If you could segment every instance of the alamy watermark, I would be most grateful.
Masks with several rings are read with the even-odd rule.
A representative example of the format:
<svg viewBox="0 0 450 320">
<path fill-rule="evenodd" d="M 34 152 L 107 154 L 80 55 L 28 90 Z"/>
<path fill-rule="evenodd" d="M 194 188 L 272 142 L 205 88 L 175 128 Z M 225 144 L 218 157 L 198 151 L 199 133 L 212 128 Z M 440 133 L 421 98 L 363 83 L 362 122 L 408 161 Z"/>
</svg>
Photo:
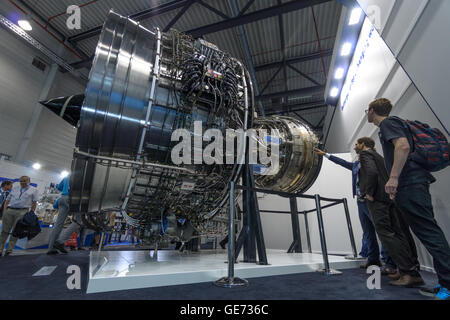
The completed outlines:
<svg viewBox="0 0 450 320">
<path fill-rule="evenodd" d="M 66 272 L 70 275 L 67 280 L 66 283 L 68 289 L 71 290 L 81 290 L 81 268 L 76 265 L 72 265 L 68 267 Z"/>
<path fill-rule="evenodd" d="M 67 8 L 66 12 L 69 16 L 67 20 L 66 21 L 66 25 L 69 30 L 80 30 L 81 28 L 81 8 L 76 5 L 72 5 Z"/>
<path fill-rule="evenodd" d="M 280 145 L 282 141 L 277 130 L 270 130 L 270 135 L 266 129 L 257 129 L 241 130 L 227 129 L 224 137 L 222 131 L 215 129 L 210 129 L 203 133 L 203 123 L 197 120 L 194 124 L 194 132 L 184 129 L 178 129 L 173 132 L 171 142 L 179 142 L 172 150 L 171 154 L 172 162 L 176 165 L 190 165 L 194 164 L 199 165 L 203 164 L 210 165 L 221 165 L 225 164 L 230 165 L 246 163 L 245 151 L 247 146 L 249 151 L 249 164 L 255 165 L 259 165 L 261 175 L 270 175 L 279 170 Z M 210 143 L 204 148 L 204 142 Z"/>
<path fill-rule="evenodd" d="M 375 5 L 371 5 L 369 6 L 368 6 L 366 11 L 368 19 L 372 22 L 373 26 L 378 30 L 380 30 L 382 26 L 380 25 L 382 24 L 381 19 L 381 9 L 379 6 Z"/>
<path fill-rule="evenodd" d="M 367 281 L 367 288 L 370 290 L 381 290 L 381 270 L 379 266 L 374 265 L 367 267 L 367 274 L 371 274 Z"/>
</svg>

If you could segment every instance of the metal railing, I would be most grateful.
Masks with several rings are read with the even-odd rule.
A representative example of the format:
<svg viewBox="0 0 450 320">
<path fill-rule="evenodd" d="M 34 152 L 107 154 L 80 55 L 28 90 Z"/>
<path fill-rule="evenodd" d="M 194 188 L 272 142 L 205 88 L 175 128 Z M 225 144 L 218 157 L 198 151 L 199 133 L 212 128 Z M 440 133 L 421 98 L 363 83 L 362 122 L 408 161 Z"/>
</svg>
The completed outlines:
<svg viewBox="0 0 450 320">
<path fill-rule="evenodd" d="M 322 210 L 343 204 L 350 240 L 354 257 L 358 257 L 350 215 L 346 198 L 342 199 L 335 199 L 323 197 L 318 194 L 314 195 L 295 194 L 255 188 L 251 188 L 239 185 L 235 185 L 231 181 L 230 190 L 230 199 L 233 198 L 234 190 L 241 190 L 251 192 L 276 195 L 290 200 L 291 211 L 259 210 L 259 212 L 281 214 L 290 214 L 292 219 L 292 224 L 294 240 L 287 253 L 302 252 L 302 248 L 300 236 L 300 230 L 298 218 L 299 213 L 305 216 L 305 226 L 307 234 L 308 250 L 312 254 L 311 240 L 308 219 L 308 214 L 313 212 L 317 215 L 324 269 L 317 270 L 327 275 L 342 274 L 339 271 L 331 269 L 329 261 Z M 227 287 L 239 286 L 245 279 L 234 278 L 235 249 L 233 244 L 229 244 L 228 251 L 228 264 L 229 266 L 228 277 L 220 279 L 220 281 L 227 284 Z M 314 201 L 317 208 L 305 211 L 298 211 L 297 204 L 297 199 L 309 199 Z M 233 222 L 233 201 L 231 199 L 230 203 L 230 243 L 234 238 L 234 231 L 232 226 Z M 329 204 L 322 206 L 322 202 L 330 202 Z M 233 282 L 237 279 L 236 284 Z"/>
</svg>

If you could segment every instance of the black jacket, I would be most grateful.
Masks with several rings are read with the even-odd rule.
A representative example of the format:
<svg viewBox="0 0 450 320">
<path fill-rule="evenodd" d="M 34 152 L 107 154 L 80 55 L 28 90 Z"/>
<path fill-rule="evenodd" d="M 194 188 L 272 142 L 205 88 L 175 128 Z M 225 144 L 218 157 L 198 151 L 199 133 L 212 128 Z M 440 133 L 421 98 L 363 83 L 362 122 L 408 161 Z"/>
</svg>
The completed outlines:
<svg viewBox="0 0 450 320">
<path fill-rule="evenodd" d="M 385 191 L 385 186 L 389 179 L 389 178 L 383 157 L 373 150 L 369 150 L 361 152 L 360 156 L 361 168 L 359 172 L 359 180 L 360 191 L 362 196 L 369 195 L 373 197 L 375 201 L 384 202 L 391 202 L 389 195 Z"/>
</svg>

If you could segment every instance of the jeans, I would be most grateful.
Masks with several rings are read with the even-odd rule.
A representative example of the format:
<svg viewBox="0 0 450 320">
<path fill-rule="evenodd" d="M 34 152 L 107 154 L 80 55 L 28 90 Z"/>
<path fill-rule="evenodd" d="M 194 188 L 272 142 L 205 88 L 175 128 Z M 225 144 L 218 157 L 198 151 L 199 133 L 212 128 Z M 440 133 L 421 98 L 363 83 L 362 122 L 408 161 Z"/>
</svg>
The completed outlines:
<svg viewBox="0 0 450 320">
<path fill-rule="evenodd" d="M 368 258 L 368 262 L 375 263 L 379 263 L 379 258 L 380 254 L 379 249 L 378 242 L 374 226 L 371 219 L 369 210 L 367 206 L 367 202 L 363 202 L 357 201 L 358 207 L 358 211 L 361 224 L 363 231 L 363 251 L 365 242 L 367 248 L 366 257 Z"/>
<path fill-rule="evenodd" d="M 48 250 L 50 251 L 54 249 L 54 244 L 55 242 L 59 237 L 63 229 L 64 225 L 65 222 L 69 214 L 69 197 L 67 196 L 62 196 L 58 201 L 58 214 L 57 219 L 52 232 L 50 236 L 49 243 L 48 247 L 49 246 Z"/>
<path fill-rule="evenodd" d="M 79 233 L 82 226 L 81 215 L 80 213 L 75 213 L 73 215 L 71 224 L 65 229 L 62 231 L 58 238 L 55 242 L 56 243 L 64 246 L 65 244 L 75 232 Z"/>
<path fill-rule="evenodd" d="M 431 197 L 429 190 L 429 184 L 425 183 L 413 184 L 403 188 L 399 188 L 396 197 L 396 204 L 404 219 L 407 224 L 429 252 L 433 258 L 433 264 L 439 280 L 439 284 L 448 289 L 450 288 L 450 248 L 447 240 L 443 232 L 435 220 Z"/>
</svg>

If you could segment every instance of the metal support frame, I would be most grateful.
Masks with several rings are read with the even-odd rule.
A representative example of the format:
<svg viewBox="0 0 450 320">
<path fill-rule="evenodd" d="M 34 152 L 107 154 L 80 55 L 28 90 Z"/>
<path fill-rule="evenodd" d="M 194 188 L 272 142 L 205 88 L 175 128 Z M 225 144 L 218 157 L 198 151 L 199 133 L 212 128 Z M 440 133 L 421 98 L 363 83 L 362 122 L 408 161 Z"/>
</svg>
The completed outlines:
<svg viewBox="0 0 450 320">
<path fill-rule="evenodd" d="M 342 274 L 342 272 L 331 269 L 329 263 L 323 218 L 322 210 L 338 205 L 343 204 L 353 253 L 356 260 L 357 255 L 356 246 L 349 212 L 348 208 L 347 199 L 334 199 L 322 197 L 319 195 L 307 195 L 287 193 L 249 187 L 244 184 L 243 186 L 237 186 L 234 188 L 241 190 L 255 193 L 260 193 L 276 195 L 290 200 L 291 207 L 291 211 L 258 210 L 258 212 L 272 213 L 285 214 L 290 214 L 293 222 L 294 243 L 291 247 L 288 252 L 292 254 L 296 246 L 294 246 L 296 238 L 300 239 L 300 234 L 298 225 L 298 214 L 303 214 L 305 218 L 305 224 L 307 236 L 308 247 L 308 251 L 312 253 L 310 234 L 308 219 L 308 213 L 316 212 L 318 221 L 319 231 L 324 268 L 316 270 L 326 275 L 337 275 Z M 298 198 L 315 200 L 316 208 L 306 211 L 298 212 L 296 202 Z M 331 202 L 330 204 L 323 206 L 321 205 L 321 201 Z M 297 220 L 295 221 L 295 216 L 297 216 Z"/>
<path fill-rule="evenodd" d="M 246 59 L 248 68 L 255 93 L 255 95 L 260 95 L 258 82 L 256 76 L 253 59 L 251 54 L 247 36 L 245 29 L 241 24 L 238 28 L 238 33 L 241 38 Z M 229 0 L 229 4 L 234 16 L 239 17 L 239 9 L 236 0 Z M 259 101 L 258 104 L 259 111 L 261 116 L 265 116 L 265 112 L 264 107 L 261 101 Z"/>
<path fill-rule="evenodd" d="M 196 38 L 203 36 L 207 34 L 214 33 L 241 25 L 247 24 L 286 13 L 307 8 L 316 5 L 328 2 L 331 0 L 293 0 L 283 4 L 274 6 L 239 16 L 230 19 L 194 29 L 186 32 Z"/>
<path fill-rule="evenodd" d="M 234 275 L 234 265 L 236 257 L 234 248 L 235 246 L 234 218 L 234 195 L 235 185 L 233 181 L 230 184 L 230 199 L 229 230 L 228 253 L 228 276 L 220 279 L 214 282 L 215 285 L 221 287 L 225 288 L 246 287 L 248 286 L 248 281 L 244 279 L 236 278 Z"/>
<path fill-rule="evenodd" d="M 314 86 L 312 87 L 302 88 L 300 89 L 281 92 L 273 93 L 256 97 L 257 102 L 258 101 L 263 100 L 269 100 L 273 98 L 281 98 L 285 96 L 308 96 L 308 97 L 315 94 L 320 94 L 324 92 L 325 86 Z"/>
<path fill-rule="evenodd" d="M 175 24 L 186 12 L 193 4 L 196 1 L 194 0 L 189 0 L 184 6 L 177 14 L 168 24 L 163 30 L 163 32 L 166 32 L 170 30 Z"/>
<path fill-rule="evenodd" d="M 260 93 L 260 95 L 263 95 L 264 93 L 267 89 L 272 83 L 277 76 L 279 74 L 283 67 L 281 66 L 280 66 L 277 71 L 273 74 L 269 81 L 268 81 L 263 89 Z"/>
<path fill-rule="evenodd" d="M 307 238 L 308 252 L 311 253 L 312 253 L 312 249 L 311 242 L 309 226 L 308 217 L 308 213 L 306 213 L 304 214 L 305 226 Z"/>
<path fill-rule="evenodd" d="M 252 3 L 244 8 L 237 17 L 229 19 L 191 30 L 186 32 L 196 38 L 212 33 L 217 32 L 242 25 L 248 24 L 253 22 L 298 10 L 304 9 L 319 4 L 330 2 L 332 0 L 294 0 L 283 4 L 252 12 L 247 14 L 243 14 L 249 8 Z M 191 0 L 177 0 L 179 1 L 174 1 L 130 15 L 129 18 L 139 22 L 146 19 L 184 7 Z M 68 38 L 69 43 L 74 43 L 99 35 L 102 29 L 102 25 L 94 28 Z"/>
<path fill-rule="evenodd" d="M 350 214 L 349 212 L 347 199 L 343 199 L 343 201 L 346 217 L 348 230 L 349 230 L 350 239 L 352 246 L 353 256 L 354 254 L 355 260 L 358 255 L 355 242 L 354 235 L 351 222 Z"/>
<path fill-rule="evenodd" d="M 256 254 L 256 248 L 258 251 L 258 264 L 263 265 L 268 265 L 267 257 L 261 221 L 259 208 L 256 191 L 253 191 L 255 185 L 253 173 L 253 166 L 246 164 L 243 170 L 243 186 L 249 189 L 243 189 L 243 228 L 238 238 L 235 253 L 236 257 L 238 257 L 243 247 L 244 251 L 244 258 L 243 262 L 248 263 L 257 263 Z"/>
<path fill-rule="evenodd" d="M 285 106 L 290 109 L 290 112 L 294 112 L 312 110 L 323 107 L 326 107 L 325 102 L 324 100 L 317 100 L 319 101 L 315 101 L 301 104 L 296 104 Z M 275 110 L 271 109 L 266 112 L 267 117 L 268 116 L 277 114 L 288 110 Z"/>
<path fill-rule="evenodd" d="M 87 81 L 87 78 L 72 67 L 63 59 L 59 56 L 62 54 L 62 50 L 57 54 L 50 50 L 45 46 L 41 43 L 32 37 L 26 32 L 21 28 L 2 15 L 0 15 L 0 24 L 24 40 L 29 44 L 38 50 L 53 62 L 62 68 L 66 70 L 72 74 L 76 77 Z M 39 101 L 46 99 L 44 98 Z"/>
<path fill-rule="evenodd" d="M 321 84 L 311 77 L 306 74 L 295 67 L 291 65 L 288 65 L 289 67 L 290 68 L 299 74 L 304 78 L 308 80 L 314 84 L 320 86 Z"/>
<path fill-rule="evenodd" d="M 294 239 L 288 251 L 288 253 L 301 253 L 303 252 L 302 247 L 299 222 L 298 213 L 297 198 L 295 197 L 290 198 L 291 217 L 293 233 L 293 237 Z"/>
<path fill-rule="evenodd" d="M 300 114 L 299 115 L 297 111 L 292 111 L 288 110 L 288 112 L 292 112 L 293 113 L 301 120 L 307 124 L 312 128 L 317 128 L 314 126 L 302 116 Z"/>
<path fill-rule="evenodd" d="M 286 59 L 285 63 L 289 66 L 293 64 L 310 61 L 320 59 L 322 55 L 325 56 L 332 56 L 333 52 L 333 50 L 326 50 L 321 55 L 319 52 L 302 56 L 294 58 Z M 254 71 L 258 72 L 273 69 L 278 68 L 283 65 L 283 61 L 279 61 L 279 62 L 270 63 L 262 65 L 256 66 Z"/>
<path fill-rule="evenodd" d="M 341 274 L 343 273 L 336 270 L 334 270 L 330 269 L 326 240 L 323 220 L 322 211 L 320 200 L 321 200 L 319 195 L 315 195 L 316 208 L 317 212 L 318 225 L 321 244 L 322 253 L 324 261 L 324 269 L 321 269 L 317 271 L 323 273 L 326 275 L 334 275 Z"/>
<path fill-rule="evenodd" d="M 238 16 L 242 16 L 251 6 L 255 1 L 256 0 L 249 0 L 242 10 L 240 11 Z"/>
</svg>

